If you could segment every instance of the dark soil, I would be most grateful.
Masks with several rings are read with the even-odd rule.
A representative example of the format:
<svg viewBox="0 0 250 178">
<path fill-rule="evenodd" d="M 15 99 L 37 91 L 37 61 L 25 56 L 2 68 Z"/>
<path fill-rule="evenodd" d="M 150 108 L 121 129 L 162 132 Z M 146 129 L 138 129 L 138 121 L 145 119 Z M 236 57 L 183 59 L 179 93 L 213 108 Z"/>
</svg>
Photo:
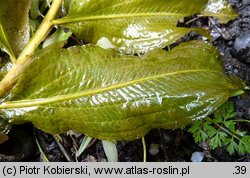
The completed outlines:
<svg viewBox="0 0 250 178">
<path fill-rule="evenodd" d="M 65 134 L 61 134 L 61 142 L 57 141 L 54 137 L 39 130 L 35 129 L 29 125 L 15 127 L 9 135 L 10 140 L 0 145 L 0 161 L 44 161 L 40 151 L 35 142 L 36 138 L 47 158 L 51 161 L 107 161 L 103 150 L 101 141 L 95 139 L 86 150 L 79 158 L 75 158 L 75 153 L 78 149 L 84 135 L 74 134 L 70 136 Z M 222 59 L 224 63 L 226 72 L 231 75 L 235 75 L 241 78 L 246 82 L 249 87 L 250 83 L 250 0 L 229 0 L 229 2 L 240 16 L 236 20 L 232 21 L 225 25 L 219 24 L 215 19 L 209 18 L 201 18 L 194 21 L 187 26 L 201 26 L 209 29 L 213 38 L 211 43 L 221 51 Z M 192 153 L 197 151 L 205 153 L 204 161 L 250 161 L 250 155 L 229 155 L 224 147 L 212 151 L 206 143 L 200 144 L 195 144 L 191 134 L 184 130 L 172 130 L 156 129 L 145 135 L 148 153 L 147 161 L 166 161 L 173 162 L 190 161 Z M 138 162 L 143 160 L 143 149 L 141 139 L 129 142 L 117 142 L 117 146 L 119 155 L 119 161 L 129 161 Z M 250 119 L 250 93 L 248 93 L 233 99 L 237 113 L 237 118 L 246 119 Z M 192 39 L 201 39 L 201 36 L 191 33 L 180 41 L 186 41 Z M 152 144 L 159 147 L 159 152 L 155 155 L 150 155 L 149 150 Z M 237 127 L 250 131 L 250 124 L 245 123 L 241 125 L 237 125 Z"/>
</svg>

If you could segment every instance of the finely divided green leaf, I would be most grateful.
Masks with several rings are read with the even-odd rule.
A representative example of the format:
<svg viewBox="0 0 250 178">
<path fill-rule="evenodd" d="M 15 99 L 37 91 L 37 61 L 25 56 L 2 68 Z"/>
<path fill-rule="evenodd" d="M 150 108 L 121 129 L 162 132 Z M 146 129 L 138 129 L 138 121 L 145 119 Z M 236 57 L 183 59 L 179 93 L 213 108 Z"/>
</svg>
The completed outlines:
<svg viewBox="0 0 250 178">
<path fill-rule="evenodd" d="M 203 29 L 192 28 L 194 29 L 176 27 L 178 20 L 186 16 L 201 12 L 208 0 L 193 0 L 190 4 L 189 0 L 130 0 L 131 1 L 117 0 L 102 1 L 98 0 L 73 0 L 70 4 L 68 15 L 61 19 L 53 21 L 56 24 L 61 24 L 73 31 L 77 37 L 84 40 L 95 44 L 99 39 L 104 37 L 108 39 L 120 50 L 127 53 L 143 53 L 155 48 L 164 47 L 171 44 L 191 31 L 195 31 L 207 36 L 207 32 Z M 69 6 L 69 3 L 65 3 Z"/>
<path fill-rule="evenodd" d="M 227 150 L 230 154 L 234 154 L 236 151 L 238 154 L 242 154 L 249 153 L 250 151 L 249 147 L 250 145 L 250 137 L 248 134 L 247 136 L 247 131 L 241 131 L 235 128 L 237 120 L 229 120 L 234 118 L 235 116 L 233 102 L 226 102 L 221 106 L 217 109 L 214 115 L 214 118 L 208 118 L 204 120 L 197 120 L 189 130 L 193 135 L 195 142 L 199 143 L 208 141 L 212 149 L 215 149 L 219 147 L 226 146 Z"/>
<path fill-rule="evenodd" d="M 18 55 L 22 50 L 28 41 L 30 36 L 29 33 L 29 18 L 28 14 L 30 6 L 30 0 L 1 0 L 0 11 L 0 48 L 4 48 L 7 53 L 12 56 L 18 56 Z"/>
<path fill-rule="evenodd" d="M 227 1 L 228 0 L 209 0 L 209 1 L 206 6 L 204 11 L 202 13 L 203 15 L 208 16 L 212 16 L 218 19 L 221 23 L 225 23 L 229 22 L 229 21 L 234 19 L 238 16 L 235 12 L 232 7 Z"/>
<path fill-rule="evenodd" d="M 230 155 L 231 153 L 231 155 L 238 151 L 238 147 L 239 148 L 237 143 L 235 141 L 233 137 L 231 138 L 226 139 L 228 143 L 229 143 L 227 147 L 227 151 L 228 151 Z"/>
<path fill-rule="evenodd" d="M 239 144 L 239 152 L 242 154 L 247 153 L 245 152 L 250 153 L 250 136 L 249 135 L 245 135 L 241 140 Z"/>
<path fill-rule="evenodd" d="M 114 50 L 106 50 L 93 46 L 74 47 L 67 49 L 58 49 L 51 47 L 43 50 L 33 57 L 33 61 L 19 78 L 16 85 L 11 92 L 12 98 L 0 105 L 0 113 L 2 117 L 13 123 L 29 121 L 42 130 L 54 134 L 73 129 L 89 136 L 107 140 L 129 140 L 143 137 L 151 128 L 168 128 L 172 129 L 184 126 L 192 121 L 206 117 L 228 99 L 231 94 L 244 88 L 244 84 L 238 79 L 229 77 L 224 74 L 221 63 L 217 59 L 219 54 L 215 48 L 203 42 L 194 41 L 192 42 L 184 43 L 169 52 L 152 53 L 141 57 L 129 55 L 124 55 Z"/>
</svg>

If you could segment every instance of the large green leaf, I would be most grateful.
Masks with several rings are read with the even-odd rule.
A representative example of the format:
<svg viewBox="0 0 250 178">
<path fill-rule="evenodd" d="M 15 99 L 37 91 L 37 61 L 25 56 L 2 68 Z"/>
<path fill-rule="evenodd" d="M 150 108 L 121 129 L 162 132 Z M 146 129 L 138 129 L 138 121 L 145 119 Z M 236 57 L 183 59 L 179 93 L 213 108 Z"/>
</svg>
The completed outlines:
<svg viewBox="0 0 250 178">
<path fill-rule="evenodd" d="M 202 14 L 206 16 L 212 16 L 218 19 L 221 23 L 225 23 L 229 22 L 229 21 L 234 19 L 238 16 L 234 11 L 232 7 L 227 1 L 228 0 L 209 0 L 209 1 L 206 6 Z"/>
<path fill-rule="evenodd" d="M 14 55 L 17 56 L 22 50 L 28 41 L 29 39 L 29 23 L 28 25 L 29 19 L 28 14 L 31 0 L 1 0 L 0 5 L 0 48 L 2 48 L 13 57 Z"/>
<path fill-rule="evenodd" d="M 204 35 L 208 35 L 204 29 L 198 29 L 180 28 L 176 27 L 178 20 L 186 16 L 201 12 L 208 0 L 193 0 L 191 4 L 189 0 L 131 0 L 127 1 L 121 0 L 111 0 L 107 1 L 101 0 L 75 0 L 70 3 L 66 0 L 67 7 L 70 5 L 68 15 L 64 18 L 54 21 L 55 24 L 61 24 L 73 31 L 77 37 L 84 40 L 95 44 L 100 38 L 104 37 L 108 39 L 112 42 L 114 46 L 127 53 L 142 53 L 160 47 L 164 47 L 171 44 L 191 31 L 196 31 Z"/>
<path fill-rule="evenodd" d="M 32 62 L 19 78 L 16 85 L 11 91 L 9 100 L 0 105 L 0 115 L 12 123 L 21 123 L 29 120 L 37 127 L 47 132 L 54 134 L 74 129 L 89 136 L 107 140 L 129 140 L 141 137 L 153 128 L 168 128 L 172 129 L 184 126 L 194 120 L 202 119 L 212 112 L 230 97 L 242 91 L 244 87 L 242 81 L 236 78 L 226 76 L 223 72 L 221 63 L 217 60 L 218 56 L 217 50 L 207 43 L 196 41 L 181 44 L 168 53 L 162 50 L 154 51 L 142 57 L 125 55 L 110 49 L 106 50 L 93 46 L 72 47 L 68 49 L 59 49 L 50 47 L 41 51 L 34 57 Z"/>
</svg>

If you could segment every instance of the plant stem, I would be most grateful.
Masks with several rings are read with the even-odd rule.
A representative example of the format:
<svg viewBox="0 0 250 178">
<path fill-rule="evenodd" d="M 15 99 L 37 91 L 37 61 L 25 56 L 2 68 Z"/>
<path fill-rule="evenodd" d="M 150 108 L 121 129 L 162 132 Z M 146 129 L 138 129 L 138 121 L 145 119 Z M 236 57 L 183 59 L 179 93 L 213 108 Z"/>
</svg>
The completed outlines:
<svg viewBox="0 0 250 178">
<path fill-rule="evenodd" d="M 39 142 L 36 137 L 35 135 L 35 141 L 37 145 L 38 149 L 39 150 L 42 157 L 45 162 L 50 162 L 46 155 L 41 147 Z"/>
<path fill-rule="evenodd" d="M 235 119 L 237 120 L 233 120 L 231 121 L 238 122 L 246 122 L 250 123 L 250 120 L 244 119 Z"/>
<path fill-rule="evenodd" d="M 18 58 L 16 62 L 0 83 L 0 96 L 3 96 L 7 91 L 11 89 L 18 77 L 23 71 L 29 63 L 30 56 L 31 56 L 39 45 L 47 35 L 53 25 L 52 22 L 61 6 L 62 0 L 53 0 L 52 4 L 49 10 L 38 29 L 34 35 L 30 40 Z"/>
<path fill-rule="evenodd" d="M 14 56 L 10 56 L 10 61 L 11 59 L 12 64 L 15 64 L 17 60 Z"/>
<path fill-rule="evenodd" d="M 143 151 L 143 162 L 146 162 L 147 158 L 146 154 L 147 150 L 146 152 L 146 146 L 145 137 L 142 137 Z"/>
<path fill-rule="evenodd" d="M 232 138 L 237 138 L 235 139 L 240 140 L 240 138 L 236 135 L 230 132 L 229 130 L 222 126 L 217 123 L 210 118 L 208 119 L 214 124 L 221 129 L 226 133 L 232 136 Z"/>
</svg>

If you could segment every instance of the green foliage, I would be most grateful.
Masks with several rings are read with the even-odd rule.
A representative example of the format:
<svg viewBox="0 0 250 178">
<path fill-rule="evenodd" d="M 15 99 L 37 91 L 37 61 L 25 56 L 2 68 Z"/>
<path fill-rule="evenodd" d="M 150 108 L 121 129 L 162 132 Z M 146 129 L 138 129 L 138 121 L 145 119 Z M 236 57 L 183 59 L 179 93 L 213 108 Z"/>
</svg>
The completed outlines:
<svg viewBox="0 0 250 178">
<path fill-rule="evenodd" d="M 46 46 L 52 45 L 56 43 L 63 42 L 61 43 L 66 43 L 68 39 L 72 34 L 73 33 L 69 32 L 65 33 L 64 29 L 60 27 L 56 30 L 56 32 L 55 33 L 45 40 L 43 44 L 43 48 L 48 47 Z"/>
<path fill-rule="evenodd" d="M 4 49 L 7 53 L 13 57 L 18 56 L 19 54 L 23 49 L 29 40 L 30 35 L 29 34 L 29 18 L 28 14 L 30 7 L 31 0 L 1 0 L 0 11 L 0 48 L 4 48 Z M 1 45 L 2 42 L 2 47 Z"/>
<path fill-rule="evenodd" d="M 205 8 L 202 14 L 206 16 L 212 16 L 218 19 L 221 23 L 225 23 L 229 22 L 229 21 L 234 19 L 238 16 L 234 11 L 230 4 L 228 4 L 227 0 L 209 0 L 209 2 L 207 3 Z"/>
<path fill-rule="evenodd" d="M 178 20 L 187 16 L 199 13 L 203 13 L 203 15 L 216 16 L 224 22 L 232 19 L 231 14 L 235 15 L 234 11 L 228 11 L 228 9 L 232 7 L 225 2 L 219 2 L 220 6 L 214 0 L 206 6 L 207 0 L 193 0 L 191 4 L 189 0 L 146 0 L 132 0 L 124 2 L 124 0 L 111 0 L 107 1 L 93 0 L 74 0 L 70 4 L 66 1 L 66 7 L 68 13 L 66 17 L 54 21 L 54 24 L 60 24 L 68 28 L 80 39 L 96 44 L 99 39 L 105 37 L 115 46 L 120 50 L 126 53 L 143 53 L 156 48 L 161 48 L 171 44 L 189 32 L 194 31 L 208 37 L 208 34 L 206 30 L 199 28 L 189 28 L 177 27 Z M 217 9 L 217 13 L 211 10 L 215 8 Z M 222 16 L 227 13 L 226 17 Z"/>
<path fill-rule="evenodd" d="M 243 92 L 245 85 L 242 80 L 224 75 L 222 66 L 218 59 L 218 51 L 210 45 L 203 42 L 195 41 L 181 44 L 168 53 L 163 50 L 157 49 L 173 43 L 181 37 L 191 31 L 195 31 L 206 36 L 208 31 L 200 28 L 190 28 L 177 27 L 178 20 L 196 13 L 217 17 L 224 22 L 231 20 L 234 16 L 225 0 L 212 0 L 207 4 L 208 0 L 195 0 L 191 3 L 187 0 L 132 0 L 128 1 L 120 0 L 101 1 L 97 0 L 67 0 L 63 2 L 64 8 L 60 8 L 63 0 L 54 0 L 50 8 L 47 1 L 36 1 L 22 0 L 2 0 L 0 8 L 0 45 L 12 58 L 19 57 L 0 83 L 0 93 L 2 97 L 0 105 L 0 130 L 4 135 L 9 129 L 10 123 L 15 124 L 26 122 L 31 122 L 37 127 L 52 134 L 61 133 L 73 129 L 89 136 L 107 140 L 131 140 L 144 136 L 151 128 L 167 128 L 172 129 L 184 126 L 197 119 L 201 119 L 209 115 L 230 97 Z M 61 49 L 73 31 L 77 39 L 93 44 Z M 103 49 L 94 45 L 104 37 L 110 41 L 117 50 Z M 46 38 L 54 25 L 61 25 L 54 34 Z M 143 56 L 127 55 L 119 51 L 127 53 L 143 53 L 151 51 Z M 215 135 L 215 141 L 224 139 L 225 135 L 219 133 Z M 217 3 L 221 5 L 217 12 L 211 11 Z M 29 26 L 28 11 L 33 22 Z M 205 131 L 201 137 L 204 141 L 207 137 Z M 63 18 L 55 19 L 58 14 L 63 14 Z M 44 20 L 40 24 L 40 16 L 45 15 Z M 228 127 L 233 130 L 235 126 L 229 123 Z M 231 142 L 230 148 L 234 149 L 235 145 Z M 65 9 L 65 12 L 59 13 L 59 9 Z M 32 40 L 28 39 L 31 30 Z M 65 27 L 71 32 L 65 33 Z M 7 13 L 15 9 L 15 13 Z M 240 144 L 245 145 L 244 139 Z M 43 13 L 49 9 L 46 15 Z"/>
<path fill-rule="evenodd" d="M 142 137 L 152 128 L 178 128 L 184 126 L 194 120 L 205 117 L 227 100 L 234 93 L 243 89 L 245 85 L 239 79 L 225 75 L 221 64 L 218 60 L 218 51 L 212 46 L 200 41 L 184 42 L 169 53 L 164 51 L 150 54 L 141 57 L 122 54 L 112 49 L 104 49 L 91 45 L 61 49 L 56 46 L 43 49 L 33 56 L 32 62 L 18 79 L 14 88 L 10 92 L 12 97 L 0 105 L 1 116 L 13 122 L 30 121 L 37 127 L 47 132 L 55 134 L 74 129 L 91 137 L 107 140 L 130 140 Z"/>
<path fill-rule="evenodd" d="M 31 2 L 30 13 L 30 17 L 33 19 L 35 19 L 42 15 L 42 13 L 40 11 L 39 6 L 40 0 L 32 0 Z"/>
<path fill-rule="evenodd" d="M 240 154 L 250 153 L 250 135 L 245 131 L 241 131 L 237 129 L 236 128 L 237 120 L 233 120 L 236 114 L 234 111 L 234 107 L 232 102 L 227 102 L 218 109 L 214 114 L 212 118 L 207 118 L 203 120 L 196 121 L 193 125 L 189 130 L 193 135 L 195 142 L 198 143 L 204 142 L 208 141 L 212 149 L 216 149 L 216 148 L 225 146 L 227 150 L 230 154 L 234 154 L 236 152 Z"/>
<path fill-rule="evenodd" d="M 12 57 L 10 58 L 15 58 L 15 55 L 13 51 L 12 50 L 11 46 L 10 46 L 8 38 L 7 38 L 5 30 L 3 28 L 2 23 L 0 18 L 0 49 L 1 49 L 7 53 Z"/>
</svg>

